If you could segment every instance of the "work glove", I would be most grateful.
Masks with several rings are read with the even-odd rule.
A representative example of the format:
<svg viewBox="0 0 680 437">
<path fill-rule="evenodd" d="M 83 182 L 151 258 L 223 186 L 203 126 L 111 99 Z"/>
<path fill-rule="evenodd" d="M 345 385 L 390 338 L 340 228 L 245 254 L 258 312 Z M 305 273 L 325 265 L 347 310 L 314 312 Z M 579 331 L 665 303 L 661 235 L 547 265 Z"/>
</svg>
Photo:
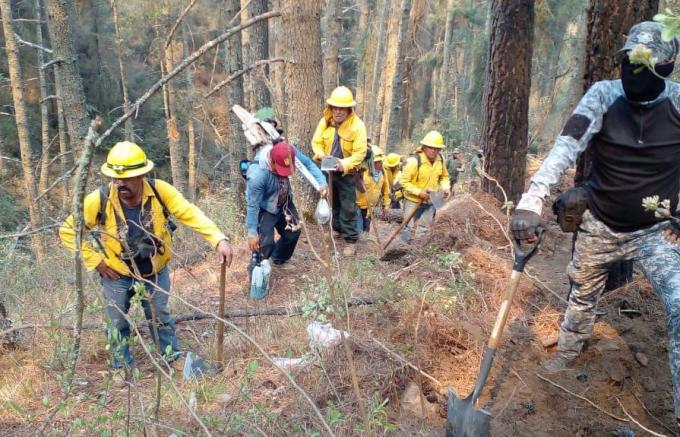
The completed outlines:
<svg viewBox="0 0 680 437">
<path fill-rule="evenodd" d="M 527 210 L 518 209 L 514 213 L 511 219 L 510 228 L 515 239 L 520 240 L 529 240 L 535 238 L 537 235 L 537 229 L 541 224 L 541 217 L 535 212 Z"/>
</svg>

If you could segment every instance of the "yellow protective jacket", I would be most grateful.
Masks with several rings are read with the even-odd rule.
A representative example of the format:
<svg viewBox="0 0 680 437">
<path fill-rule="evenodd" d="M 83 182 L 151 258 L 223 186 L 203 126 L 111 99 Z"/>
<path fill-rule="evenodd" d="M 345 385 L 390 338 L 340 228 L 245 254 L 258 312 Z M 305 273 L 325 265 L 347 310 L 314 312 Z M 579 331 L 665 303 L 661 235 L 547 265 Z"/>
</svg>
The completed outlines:
<svg viewBox="0 0 680 437">
<path fill-rule="evenodd" d="M 341 161 L 345 174 L 346 174 L 359 167 L 365 158 L 367 149 L 367 133 L 366 128 L 363 122 L 353 110 L 344 122 L 339 126 L 338 132 L 340 139 L 343 158 Z M 312 140 L 312 147 L 314 154 L 314 160 L 319 161 L 325 156 L 330 155 L 333 143 L 336 128 L 331 116 L 330 108 L 326 107 L 324 114 L 317 127 Z"/>
<path fill-rule="evenodd" d="M 413 156 L 409 157 L 402 171 L 399 182 L 403 188 L 405 199 L 418 203 L 420 194 L 423 189 L 434 191 L 442 190 L 445 191 L 450 191 L 450 182 L 447 170 L 441 155 L 437 157 L 434 163 L 431 163 L 421 148 L 416 150 L 416 154 L 420 156 L 420 167 L 418 167 L 418 160 Z"/>
<path fill-rule="evenodd" d="M 112 269 L 123 276 L 131 276 L 131 272 L 125 262 L 120 259 L 122 247 L 118 239 L 117 222 L 125 219 L 115 186 L 111 183 L 109 196 L 105 211 L 106 223 L 97 223 L 100 209 L 100 193 L 98 189 L 88 194 L 84 200 L 84 222 L 86 230 L 99 227 L 98 235 L 105 253 L 99 251 L 83 238 L 82 247 L 83 260 L 87 270 L 91 271 L 103 260 Z M 179 222 L 197 231 L 214 247 L 226 237 L 208 217 L 195 205 L 188 201 L 169 183 L 156 179 L 155 188 L 170 214 Z M 154 267 L 152 275 L 166 267 L 172 255 L 172 239 L 162 207 L 148 181 L 144 180 L 142 200 L 143 208 L 146 207 L 148 199 L 152 198 L 150 202 L 154 234 L 163 242 L 164 248 L 163 254 L 156 254 L 151 261 Z M 61 227 L 59 233 L 63 244 L 72 252 L 75 248 L 75 233 L 73 229 L 73 217 L 71 214 Z"/>
<path fill-rule="evenodd" d="M 393 168 L 385 168 L 384 171 L 387 181 L 391 191 L 394 196 L 395 200 L 399 200 L 403 198 L 403 191 L 399 182 L 401 174 L 401 170 L 398 166 Z"/>
<path fill-rule="evenodd" d="M 364 209 L 373 208 L 376 206 L 381 195 L 384 207 L 389 209 L 390 203 L 390 189 L 384 172 L 381 172 L 379 179 L 375 181 L 368 171 L 363 171 L 363 182 L 366 189 L 366 193 L 362 193 L 357 190 L 356 193 L 356 203 L 359 208 Z"/>
</svg>

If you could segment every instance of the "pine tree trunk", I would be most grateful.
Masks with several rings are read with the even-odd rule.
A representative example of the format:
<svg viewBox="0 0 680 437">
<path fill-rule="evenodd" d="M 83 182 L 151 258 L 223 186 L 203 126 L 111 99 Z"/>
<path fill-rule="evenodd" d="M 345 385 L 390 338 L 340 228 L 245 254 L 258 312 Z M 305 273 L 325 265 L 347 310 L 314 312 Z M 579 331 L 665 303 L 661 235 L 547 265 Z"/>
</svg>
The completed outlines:
<svg viewBox="0 0 680 437">
<path fill-rule="evenodd" d="M 0 180 L 4 179 L 7 174 L 7 169 L 4 162 L 5 161 L 2 157 L 7 155 L 7 149 L 6 145 L 4 141 L 4 137 L 0 135 Z"/>
<path fill-rule="evenodd" d="M 269 34 L 267 21 L 263 21 L 252 26 L 248 30 L 249 34 L 250 62 L 255 62 L 259 60 L 264 60 L 269 58 Z M 261 67 L 251 70 L 250 74 L 252 86 L 254 109 L 271 106 L 271 100 L 266 81 L 267 81 L 269 67 L 266 64 Z M 267 12 L 267 0 L 251 0 L 249 7 L 249 16 L 254 17 Z"/>
<path fill-rule="evenodd" d="M 243 107 L 254 113 L 258 109 L 255 105 L 253 97 L 253 89 L 252 76 L 249 74 L 245 74 L 242 79 L 243 85 Z M 252 52 L 250 48 L 250 43 L 252 27 L 241 30 L 241 38 L 242 66 L 247 66 L 252 64 Z M 249 12 L 249 6 L 250 0 L 240 0 L 241 11 L 241 22 L 247 21 L 251 16 Z"/>
<path fill-rule="evenodd" d="M 366 125 L 369 130 L 368 135 L 373 139 L 374 143 L 379 143 L 379 118 L 377 113 L 381 103 L 380 95 L 383 88 L 379 86 L 379 81 L 383 68 L 387 43 L 387 31 L 391 1 L 383 0 L 379 5 L 380 17 L 378 22 L 377 43 L 371 75 L 370 87 L 367 98 Z"/>
<path fill-rule="evenodd" d="M 395 52 L 396 60 L 393 78 L 392 79 L 392 90 L 389 108 L 389 118 L 387 122 L 387 126 L 386 143 L 385 148 L 391 151 L 401 142 L 401 128 L 403 107 L 405 92 L 405 80 L 408 79 L 404 76 L 406 36 L 408 33 L 409 17 L 412 4 L 412 0 L 402 0 L 400 10 L 400 21 Z"/>
<path fill-rule="evenodd" d="M 186 80 L 186 122 L 188 149 L 188 186 L 187 193 L 190 200 L 195 200 L 197 192 L 197 164 L 198 160 L 197 153 L 194 123 L 195 89 L 193 81 L 192 67 L 185 68 Z M 189 35 L 185 28 L 183 28 L 184 50 L 183 56 L 186 57 L 190 54 L 189 45 Z"/>
<path fill-rule="evenodd" d="M 127 112 L 130 106 L 130 102 L 128 92 L 127 81 L 125 69 L 122 56 L 122 41 L 119 28 L 119 24 L 116 0 L 111 0 L 111 4 L 113 19 L 115 34 L 116 54 L 119 66 L 120 84 L 123 96 L 123 111 Z M 134 130 L 132 116 L 125 121 L 125 138 L 127 141 L 134 142 Z"/>
<path fill-rule="evenodd" d="M 49 158 L 50 139 L 48 109 L 48 102 L 45 98 L 49 95 L 45 68 L 38 68 L 39 75 L 40 93 L 41 147 L 41 168 L 38 186 L 38 192 L 42 193 L 47 189 L 49 176 L 49 166 L 50 156 Z M 41 4 L 40 0 L 35 0 L 34 6 L 36 19 L 39 21 L 36 25 L 36 44 L 45 47 L 42 28 L 42 17 Z M 41 66 L 45 63 L 43 50 L 37 49 L 37 55 L 38 65 Z"/>
<path fill-rule="evenodd" d="M 452 58 L 454 53 L 453 46 L 453 31 L 455 15 L 454 14 L 454 7 L 457 0 L 447 0 L 447 15 L 444 34 L 441 70 L 443 74 L 440 75 L 438 86 L 438 97 L 435 114 L 443 114 L 444 108 L 448 102 L 450 94 L 450 89 L 453 83 L 451 74 Z"/>
<path fill-rule="evenodd" d="M 360 57 L 357 61 L 356 72 L 357 72 L 356 81 L 356 95 L 357 105 L 356 109 L 359 114 L 365 115 L 364 110 L 366 106 L 365 98 L 366 92 L 365 80 L 369 57 L 367 56 L 368 52 L 368 42 L 370 41 L 368 27 L 370 12 L 369 4 L 368 0 L 358 0 L 359 18 L 357 25 L 354 32 L 354 38 L 351 45 L 356 49 L 362 47 Z"/>
<path fill-rule="evenodd" d="M 0 0 L 0 13 L 2 17 L 2 23 L 4 34 L 8 68 L 14 108 L 14 112 L 20 151 L 23 177 L 24 195 L 29 212 L 30 225 L 34 229 L 38 229 L 40 225 L 40 218 L 38 209 L 35 201 L 36 189 L 33 173 L 33 164 L 29 129 L 24 96 L 24 85 L 19 51 L 15 37 L 15 33 L 10 0 Z M 44 255 L 41 238 L 37 233 L 33 239 L 34 250 L 37 259 L 41 260 Z"/>
<path fill-rule="evenodd" d="M 320 2 L 316 0 L 281 0 L 282 24 L 284 39 L 287 43 L 285 82 L 288 124 L 285 128 L 289 142 L 296 144 L 305 153 L 311 155 L 311 140 L 324 108 L 323 103 L 322 60 L 320 32 Z M 304 212 L 313 213 L 312 190 L 305 188 L 306 194 L 300 207 Z"/>
<path fill-rule="evenodd" d="M 485 171 L 505 189 L 509 200 L 516 202 L 524 190 L 524 182 L 526 171 L 529 97 L 531 85 L 531 69 L 533 36 L 534 4 L 533 0 L 493 0 L 491 4 L 491 32 L 489 44 L 489 61 L 487 65 L 487 78 L 483 104 L 484 118 L 482 141 L 484 145 Z M 483 185 L 485 191 L 492 193 L 500 200 L 504 200 L 503 194 L 493 181 L 485 179 Z"/>
<path fill-rule="evenodd" d="M 272 104 L 281 123 L 285 126 L 286 122 L 283 112 L 285 107 L 285 94 L 284 85 L 285 63 L 274 63 L 270 68 L 272 92 Z M 285 44 L 282 37 L 281 20 L 276 20 L 269 20 L 270 30 L 270 51 L 272 54 L 269 58 L 284 58 Z M 272 0 L 271 5 L 272 10 L 280 10 L 280 0 Z"/>
<path fill-rule="evenodd" d="M 185 172 L 186 166 L 184 158 L 184 153 L 181 141 L 181 134 L 178 117 L 179 113 L 178 108 L 178 98 L 177 85 L 176 81 L 169 81 L 164 87 L 166 91 L 166 124 L 172 181 L 173 186 L 182 193 L 186 195 L 187 185 L 187 180 Z M 162 48 L 162 53 L 164 65 L 164 72 L 169 72 L 173 70 L 175 64 L 181 60 L 183 44 L 170 40 L 168 44 Z M 168 0 L 165 0 L 163 11 L 166 26 L 169 33 L 170 27 L 168 22 L 169 8 Z"/>
<path fill-rule="evenodd" d="M 339 54 L 341 23 L 340 19 L 341 11 L 341 7 L 340 0 L 328 0 L 323 18 L 322 29 L 322 35 L 324 35 L 325 44 L 323 44 L 323 72 L 324 94 L 328 96 L 338 85 L 339 81 Z"/>
<path fill-rule="evenodd" d="M 62 101 L 64 116 L 75 154 L 79 153 L 88 132 L 90 122 L 86 108 L 85 96 L 81 79 L 78 68 L 78 56 L 73 45 L 73 37 L 70 20 L 73 15 L 73 4 L 71 0 L 46 0 L 47 24 L 53 52 L 53 58 L 60 61 L 55 66 L 55 79 L 58 84 L 57 90 Z"/>
<path fill-rule="evenodd" d="M 234 200 L 239 200 L 238 204 L 244 208 L 241 193 L 244 192 L 243 183 L 238 164 L 240 160 L 248 157 L 248 148 L 240 127 L 240 121 L 230 109 L 234 105 L 244 105 L 243 77 L 239 77 L 227 84 L 227 91 L 226 106 L 229 110 L 228 115 L 227 138 L 229 152 L 229 181 Z M 241 34 L 236 34 L 225 42 L 224 68 L 226 75 L 230 75 L 239 70 L 242 64 Z M 240 0 L 226 0 L 225 12 L 228 19 L 234 17 L 240 9 Z M 232 25 L 236 26 L 240 24 L 240 17 L 237 17 Z"/>
<path fill-rule="evenodd" d="M 58 75 L 55 70 L 55 85 L 57 96 L 56 102 L 57 106 L 58 137 L 61 157 L 60 161 L 61 167 L 61 175 L 65 174 L 73 166 L 73 155 L 68 153 L 69 152 L 69 148 L 65 117 L 63 107 L 63 101 L 61 97 L 63 94 L 60 89 Z M 62 198 L 62 209 L 67 210 L 71 201 L 69 186 L 69 179 L 65 178 L 63 183 Z"/>
</svg>

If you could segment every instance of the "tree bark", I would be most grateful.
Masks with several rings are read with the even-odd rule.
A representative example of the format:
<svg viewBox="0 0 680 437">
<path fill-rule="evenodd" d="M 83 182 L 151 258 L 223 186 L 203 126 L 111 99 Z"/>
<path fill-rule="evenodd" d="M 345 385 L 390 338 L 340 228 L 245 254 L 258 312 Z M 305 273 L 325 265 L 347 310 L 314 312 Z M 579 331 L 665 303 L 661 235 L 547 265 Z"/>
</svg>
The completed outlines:
<svg viewBox="0 0 680 437">
<path fill-rule="evenodd" d="M 63 94 L 59 85 L 59 81 L 57 78 L 55 85 L 57 96 L 56 102 L 57 106 L 57 118 L 59 134 L 58 134 L 61 158 L 60 160 L 61 174 L 64 175 L 73 166 L 73 155 L 69 153 L 69 147 L 66 124 L 63 106 L 63 101 L 61 97 Z M 69 192 L 69 178 L 64 178 L 62 194 L 62 207 L 65 211 L 68 207 L 71 199 Z M 55 72 L 55 78 L 57 77 L 56 70 Z"/>
<path fill-rule="evenodd" d="M 486 87 L 483 106 L 484 112 L 484 126 L 482 139 L 485 159 L 485 171 L 504 188 L 510 201 L 516 202 L 524 190 L 524 182 L 526 171 L 529 97 L 531 84 L 531 68 L 533 37 L 534 0 L 493 0 L 491 4 L 491 31 L 489 45 L 489 61 L 487 65 Z M 492 180 L 484 179 L 483 186 L 485 191 L 492 193 L 503 202 L 505 196 Z"/>
<path fill-rule="evenodd" d="M 41 142 L 41 159 L 40 174 L 38 186 L 38 191 L 42 192 L 47 189 L 49 176 L 49 157 L 50 139 L 47 96 L 49 95 L 45 69 L 38 67 L 39 76 L 40 98 Z M 41 22 L 42 18 L 41 4 L 40 0 L 35 0 L 34 6 L 36 19 L 39 21 L 36 25 L 36 43 L 40 46 L 45 47 Z M 45 63 L 43 50 L 37 49 L 37 55 L 38 65 L 42 66 Z"/>
<path fill-rule="evenodd" d="M 322 35 L 324 35 L 323 54 L 323 73 L 324 95 L 329 95 L 338 86 L 339 80 L 339 57 L 340 39 L 341 23 L 340 19 L 341 11 L 341 7 L 340 0 L 328 0 L 323 18 L 322 27 Z"/>
<path fill-rule="evenodd" d="M 366 125 L 369 130 L 368 134 L 376 144 L 379 140 L 379 129 L 376 120 L 378 120 L 377 113 L 380 98 L 379 94 L 381 89 L 378 82 L 381 76 L 385 59 L 385 55 L 388 35 L 386 29 L 388 25 L 389 15 L 391 2 L 384 0 L 380 3 L 379 10 L 381 12 L 378 24 L 378 30 L 376 35 L 377 41 L 376 48 L 371 76 L 370 89 L 367 100 L 366 121 Z"/>
<path fill-rule="evenodd" d="M 33 164 L 29 129 L 24 94 L 24 85 L 20 60 L 20 55 L 16 40 L 11 7 L 9 0 L 0 0 L 0 12 L 2 19 L 10 82 L 14 108 L 14 112 L 20 151 L 23 176 L 24 194 L 28 209 L 31 227 L 37 230 L 40 226 L 40 218 L 38 209 L 35 201 L 36 195 L 36 188 L 33 173 Z M 37 259 L 41 260 L 44 255 L 41 238 L 37 233 L 33 238 L 34 251 Z"/>
<path fill-rule="evenodd" d="M 196 145 L 196 140 L 194 124 L 195 90 L 191 66 L 185 70 L 186 74 L 186 107 L 187 109 L 186 122 L 188 149 L 188 195 L 190 200 L 195 200 L 197 193 L 197 165 L 198 159 Z M 183 30 L 184 48 L 183 57 L 190 55 L 189 44 L 189 36 L 185 26 Z"/>
<path fill-rule="evenodd" d="M 186 168 L 181 140 L 181 134 L 179 120 L 177 83 L 174 81 L 169 81 L 165 86 L 166 93 L 165 96 L 166 124 L 172 179 L 173 186 L 186 196 L 187 184 L 187 180 L 185 172 Z M 162 48 L 162 61 L 165 67 L 161 71 L 169 72 L 173 70 L 175 63 L 181 59 L 182 49 L 183 44 L 172 41 L 168 19 L 169 15 L 169 5 L 168 0 L 165 0 L 163 10 L 166 28 L 168 29 L 168 38 Z"/>
<path fill-rule="evenodd" d="M 298 144 L 304 153 L 311 153 L 311 140 L 316 127 L 323 112 L 322 58 L 320 40 L 320 3 L 316 0 L 282 0 L 282 28 L 287 42 L 285 86 L 286 90 L 287 114 L 288 126 L 286 127 L 287 137 L 291 142 Z"/>
<path fill-rule="evenodd" d="M 128 92 L 126 73 L 123 61 L 122 42 L 119 27 L 119 23 L 116 0 L 111 0 L 111 4 L 115 34 L 116 54 L 118 59 L 120 79 L 120 84 L 123 96 L 123 104 L 124 112 L 127 112 L 130 106 L 130 102 Z M 125 123 L 125 138 L 127 141 L 134 142 L 134 129 L 132 119 L 128 118 Z"/>
<path fill-rule="evenodd" d="M 229 157 L 229 181 L 234 200 L 242 199 L 241 194 L 244 190 L 243 183 L 238 164 L 240 160 L 248 156 L 248 148 L 241 132 L 240 121 L 230 109 L 236 104 L 244 106 L 243 76 L 239 76 L 227 85 L 226 106 L 228 110 L 227 142 Z M 224 63 L 225 74 L 228 76 L 240 70 L 242 62 L 241 32 L 226 41 Z M 235 17 L 240 9 L 240 0 L 226 0 L 226 14 L 227 18 Z M 234 25 L 240 24 L 240 17 L 236 16 Z M 236 203 L 245 208 L 243 200 Z"/>
<path fill-rule="evenodd" d="M 53 50 L 53 58 L 58 61 L 55 65 L 55 79 L 58 85 L 59 96 L 62 100 L 64 116 L 70 137 L 71 143 L 77 149 L 73 152 L 79 152 L 79 148 L 83 145 L 88 132 L 90 122 L 86 108 L 86 101 L 82 83 L 78 68 L 78 56 L 74 49 L 72 29 L 70 24 L 73 14 L 73 4 L 71 0 L 46 0 L 47 25 Z"/>
<path fill-rule="evenodd" d="M 243 82 L 243 107 L 254 113 L 257 109 L 254 102 L 252 101 L 253 91 L 252 77 L 249 75 L 245 75 L 242 80 Z M 252 53 L 250 49 L 251 30 L 252 26 L 251 28 L 245 29 L 241 32 L 241 38 L 242 65 L 252 65 Z M 241 22 L 247 21 L 251 16 L 249 12 L 249 4 L 250 0 L 240 0 L 241 17 L 240 18 Z"/>
<path fill-rule="evenodd" d="M 623 45 L 630 27 L 640 21 L 651 20 L 658 10 L 659 0 L 591 0 L 588 11 L 585 61 L 583 81 L 583 93 L 595 82 L 602 80 L 618 78 L 619 74 L 619 65 L 614 55 Z M 589 178 L 592 162 L 592 156 L 589 146 L 581 155 L 577 161 L 577 166 L 574 181 L 578 185 Z"/>
<path fill-rule="evenodd" d="M 264 21 L 254 25 L 248 30 L 250 55 L 249 62 L 251 63 L 269 58 L 269 40 L 268 23 Z M 250 75 L 252 86 L 252 104 L 254 109 L 271 106 L 271 100 L 266 81 L 268 76 L 269 67 L 265 65 L 260 68 L 251 70 Z M 262 14 L 267 11 L 267 0 L 251 0 L 248 8 L 250 17 L 254 17 Z"/>
<path fill-rule="evenodd" d="M 351 45 L 356 49 L 362 47 L 361 53 L 357 54 L 359 57 L 356 68 L 357 75 L 356 78 L 356 95 L 357 105 L 356 109 L 359 114 L 366 115 L 364 111 L 366 103 L 365 101 L 366 91 L 365 80 L 369 57 L 367 56 L 368 52 L 368 42 L 370 41 L 368 27 L 370 13 L 370 9 L 368 0 L 358 0 L 359 14 L 359 19 L 356 27 L 354 31 L 354 38 Z"/>
<path fill-rule="evenodd" d="M 453 83 L 451 75 L 451 63 L 453 55 L 453 31 L 455 15 L 454 14 L 454 7 L 457 0 L 447 0 L 447 10 L 445 27 L 442 54 L 441 73 L 439 79 L 435 114 L 439 115 L 444 113 L 444 107 L 448 102 L 450 94 L 450 89 Z"/>
<path fill-rule="evenodd" d="M 407 46 L 406 37 L 408 33 L 409 19 L 412 4 L 412 0 L 402 0 L 400 10 L 400 21 L 395 51 L 395 64 L 394 73 L 392 79 L 391 96 L 389 108 L 389 113 L 387 121 L 386 139 L 385 150 L 394 151 L 401 140 L 401 128 L 403 107 L 405 92 L 405 82 L 409 79 L 404 75 L 405 61 L 405 47 Z"/>
</svg>

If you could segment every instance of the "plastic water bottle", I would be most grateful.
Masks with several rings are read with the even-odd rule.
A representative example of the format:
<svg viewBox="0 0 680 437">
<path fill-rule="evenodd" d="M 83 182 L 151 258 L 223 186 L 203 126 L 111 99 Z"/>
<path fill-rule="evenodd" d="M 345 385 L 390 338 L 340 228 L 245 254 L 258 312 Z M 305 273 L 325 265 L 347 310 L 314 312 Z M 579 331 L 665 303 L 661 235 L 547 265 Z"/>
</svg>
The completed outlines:
<svg viewBox="0 0 680 437">
<path fill-rule="evenodd" d="M 259 262 L 259 256 L 255 252 L 252 259 L 255 264 L 251 274 L 250 297 L 256 300 L 264 299 L 268 294 L 269 280 L 271 271 L 271 267 L 268 260 L 266 260 Z"/>
</svg>

